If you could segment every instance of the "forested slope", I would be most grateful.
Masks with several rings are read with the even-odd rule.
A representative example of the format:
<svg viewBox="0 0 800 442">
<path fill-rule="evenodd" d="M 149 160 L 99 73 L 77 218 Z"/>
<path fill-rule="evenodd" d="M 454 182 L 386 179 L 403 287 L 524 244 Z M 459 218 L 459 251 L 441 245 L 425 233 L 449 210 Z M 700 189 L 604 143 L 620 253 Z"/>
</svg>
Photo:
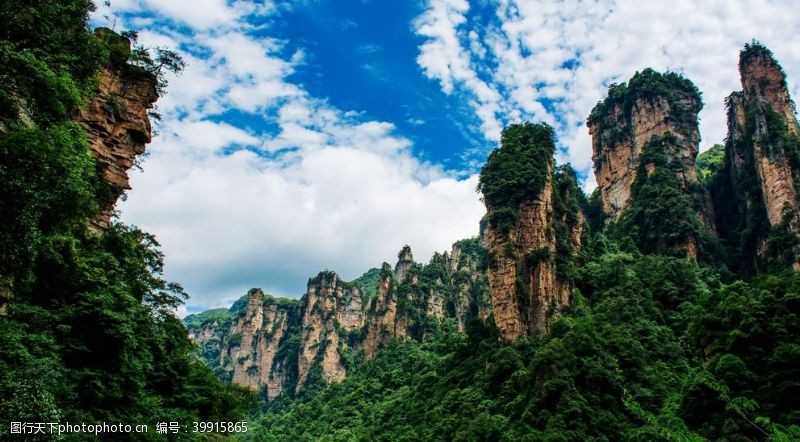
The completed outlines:
<svg viewBox="0 0 800 442">
<path fill-rule="evenodd" d="M 98 141 L 79 120 L 101 99 L 108 114 L 102 120 L 122 122 L 136 98 L 124 95 L 106 96 L 98 93 L 108 79 L 120 80 L 124 91 L 137 82 L 148 83 L 155 93 L 162 84 L 147 53 L 130 49 L 128 39 L 108 31 L 93 33 L 86 26 L 92 3 L 86 0 L 55 1 L 45 0 L 32 2 L 0 1 L 0 232 L 0 422 L 0 439 L 9 437 L 9 422 L 116 422 L 154 426 L 160 421 L 238 420 L 249 408 L 251 395 L 246 390 L 220 382 L 206 365 L 192 357 L 187 330 L 171 311 L 186 298 L 182 288 L 161 278 L 163 256 L 154 237 L 134 227 L 115 222 L 98 225 L 97 221 L 124 189 L 107 179 L 109 167 L 90 145 Z M 137 132 L 130 128 L 131 143 L 143 146 L 149 139 L 149 123 L 145 114 Z M 106 438 L 158 438 L 153 430 L 148 436 L 116 434 Z M 143 111 L 156 97 L 141 97 Z M 70 437 L 83 441 L 88 436 L 79 434 Z"/>
<path fill-rule="evenodd" d="M 505 343 L 492 321 L 472 320 L 463 335 L 446 322 L 427 339 L 396 342 L 350 371 L 343 382 L 271 402 L 249 440 L 640 440 L 797 440 L 800 436 L 800 367 L 800 276 L 790 268 L 739 282 L 727 269 L 697 262 L 692 258 L 644 253 L 635 246 L 636 239 L 614 230 L 612 237 L 596 231 L 582 247 L 573 276 L 575 286 L 568 309 L 550 320 L 549 332 Z M 669 191 L 666 198 L 645 201 L 655 210 L 673 199 Z"/>
</svg>

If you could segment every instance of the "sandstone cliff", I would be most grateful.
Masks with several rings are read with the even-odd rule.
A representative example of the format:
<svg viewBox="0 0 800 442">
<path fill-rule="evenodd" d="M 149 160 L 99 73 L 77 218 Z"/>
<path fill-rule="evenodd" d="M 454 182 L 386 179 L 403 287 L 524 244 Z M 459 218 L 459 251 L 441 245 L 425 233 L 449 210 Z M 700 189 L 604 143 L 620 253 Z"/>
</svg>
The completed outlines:
<svg viewBox="0 0 800 442">
<path fill-rule="evenodd" d="M 513 340 L 521 336 L 539 334 L 547 330 L 549 317 L 557 314 L 568 304 L 572 289 L 570 270 L 574 252 L 580 247 L 584 224 L 583 216 L 575 200 L 579 193 L 574 173 L 567 167 L 559 168 L 556 172 L 553 160 L 554 143 L 552 131 L 548 126 L 527 124 L 512 126 L 504 131 L 501 147 L 491 155 L 483 171 L 481 185 L 488 213 L 482 233 L 489 258 L 488 278 L 491 289 L 494 320 L 504 339 Z M 523 176 L 515 183 L 500 179 L 496 184 L 494 170 L 502 171 L 512 168 L 531 171 L 530 177 Z M 516 193 L 517 198 L 510 200 L 504 196 Z"/>
<path fill-rule="evenodd" d="M 541 334 L 547 330 L 549 318 L 557 314 L 568 305 L 573 285 L 565 268 L 573 252 L 580 248 L 584 225 L 583 216 L 579 211 L 573 214 L 559 213 L 553 208 L 553 180 L 551 171 L 551 178 L 538 196 L 518 206 L 518 222 L 506 233 L 490 226 L 485 230 L 484 238 L 490 257 L 488 274 L 492 295 L 492 306 L 495 323 L 505 339 L 511 341 L 521 336 Z M 570 256 L 557 260 L 559 253 Z M 560 242 L 565 246 L 563 250 L 558 246 Z M 556 235 L 565 235 L 561 239 Z"/>
<path fill-rule="evenodd" d="M 347 346 L 346 337 L 352 331 L 361 329 L 364 324 L 364 310 L 362 306 L 362 290 L 357 286 L 346 284 L 333 272 L 322 272 L 316 277 L 309 281 L 308 290 L 303 298 L 304 302 L 302 318 L 301 347 L 298 360 L 298 388 L 306 382 L 310 371 L 315 364 L 319 365 L 324 379 L 330 382 L 341 381 L 345 376 L 345 367 L 341 359 L 342 347 Z"/>
<path fill-rule="evenodd" d="M 691 199 L 693 216 L 700 225 L 684 236 L 674 244 L 664 244 L 665 249 L 676 247 L 685 250 L 690 256 L 697 258 L 700 231 L 714 235 L 713 212 L 710 196 L 699 183 L 695 163 L 700 139 L 697 116 L 702 106 L 699 92 L 690 81 L 674 73 L 660 74 L 649 68 L 635 74 L 627 84 L 613 85 L 609 88 L 609 95 L 594 108 L 587 122 L 592 141 L 594 167 L 600 201 L 607 223 L 617 222 L 634 204 L 635 189 L 658 169 L 669 171 L 675 178 L 678 190 Z"/>
<path fill-rule="evenodd" d="M 385 263 L 382 268 L 377 288 L 376 296 L 370 300 L 368 307 L 369 314 L 363 346 L 366 357 L 372 357 L 379 348 L 386 345 L 392 339 L 407 337 L 407 318 L 403 315 L 398 316 L 398 293 L 397 280 L 393 277 L 390 266 Z M 396 267 L 400 271 L 404 281 L 410 277 L 415 277 L 409 274 L 413 269 L 413 261 L 409 262 L 410 249 L 404 248 Z"/>
<path fill-rule="evenodd" d="M 406 244 L 398 255 L 398 261 L 394 270 L 396 279 L 400 282 L 405 282 L 409 277 L 413 278 L 417 275 L 411 272 L 414 266 L 413 254 L 410 247 Z"/>
<path fill-rule="evenodd" d="M 296 314 L 297 301 L 277 299 L 265 294 L 259 289 L 251 289 L 248 294 L 228 311 L 215 310 L 213 314 L 193 318 L 197 322 L 188 322 L 189 335 L 194 342 L 198 343 L 202 355 L 222 378 L 253 389 L 263 388 L 268 399 L 276 397 L 282 392 L 287 381 L 288 367 L 282 357 L 286 350 L 281 344 L 285 344 L 285 338 L 295 330 L 291 326 Z"/>
<path fill-rule="evenodd" d="M 800 129 L 788 91 L 784 72 L 767 48 L 757 43 L 747 45 L 740 55 L 739 66 L 743 90 L 732 94 L 727 98 L 728 118 L 728 134 L 726 138 L 724 168 L 717 181 L 711 186 L 719 213 L 717 221 L 727 240 L 739 249 L 743 260 L 758 269 L 758 261 L 766 257 L 793 264 L 797 269 L 799 221 L 798 214 L 798 189 L 800 185 Z"/>
<path fill-rule="evenodd" d="M 80 108 L 74 98 L 62 103 L 60 97 L 54 98 L 53 103 L 60 103 L 54 108 L 61 108 L 58 119 L 66 116 L 83 125 L 86 130 L 88 144 L 96 160 L 97 171 L 103 181 L 95 193 L 100 210 L 88 223 L 89 230 L 99 232 L 106 229 L 113 213 L 115 203 L 124 190 L 129 189 L 127 171 L 134 164 L 136 156 L 144 152 L 145 146 L 151 139 L 151 127 L 147 112 L 159 96 L 156 91 L 158 79 L 144 70 L 127 63 L 130 52 L 130 41 L 110 30 L 101 28 L 95 31 L 100 41 L 108 48 L 113 43 L 116 55 L 96 73 L 97 88 L 84 98 Z M 3 95 L 0 118 L 0 137 L 6 136 L 10 124 L 32 127 L 41 123 L 38 114 L 43 112 L 36 96 L 54 93 L 50 88 L 64 80 L 51 79 L 46 83 L 33 82 L 24 87 L 15 83 L 21 79 L 30 80 L 31 74 L 8 76 L 3 65 Z M 14 276 L 0 274 L 0 317 L 8 313 L 8 304 L 13 296 Z M 28 87 L 33 87 L 36 95 L 25 93 Z M 66 75 L 63 66 L 58 69 L 59 75 Z M 37 75 L 44 75 L 37 67 Z M 69 82 L 71 88 L 78 87 L 73 83 Z M 57 75 L 47 69 L 50 75 Z M 46 127 L 52 120 L 41 126 Z M 62 61 L 52 66 L 60 66 Z M 10 65 L 8 73 L 13 72 Z"/>
<path fill-rule="evenodd" d="M 403 247 L 394 270 L 386 263 L 373 280 L 373 271 L 353 282 L 343 281 L 335 272 L 325 271 L 310 279 L 306 293 L 297 301 L 271 297 L 258 289 L 252 290 L 229 310 L 217 309 L 186 317 L 185 322 L 201 356 L 215 369 L 220 377 L 255 390 L 261 390 L 268 400 L 285 393 L 294 394 L 310 383 L 342 381 L 350 366 L 363 358 L 372 358 L 379 349 L 396 339 L 423 339 L 425 335 L 452 322 L 452 326 L 462 331 L 471 318 L 486 320 L 490 314 L 488 288 L 484 274 L 479 268 L 483 253 L 476 239 L 457 242 L 450 253 L 436 254 L 428 265 L 415 263 L 410 248 Z"/>
<path fill-rule="evenodd" d="M 455 318 L 458 332 L 464 332 L 467 322 L 474 317 L 485 322 L 492 312 L 491 296 L 489 282 L 487 276 L 488 254 L 478 240 L 462 240 L 454 244 L 449 254 L 435 255 L 432 262 L 439 260 L 448 268 L 449 297 L 447 288 L 432 289 L 426 308 L 427 313 L 435 318 L 451 317 Z"/>
<path fill-rule="evenodd" d="M 107 228 L 117 200 L 130 187 L 127 172 L 135 163 L 137 156 L 144 153 L 146 144 L 151 141 L 152 131 L 148 111 L 159 97 L 156 90 L 157 80 L 153 75 L 126 63 L 112 60 L 99 73 L 97 90 L 85 108 L 79 109 L 75 119 L 86 128 L 90 148 L 95 155 L 101 175 L 107 185 L 98 196 L 101 211 L 91 224 L 93 230 L 101 231 Z M 130 41 L 107 30 L 99 29 L 98 33 L 101 37 L 112 38 L 121 42 L 124 51 L 130 52 Z"/>
</svg>

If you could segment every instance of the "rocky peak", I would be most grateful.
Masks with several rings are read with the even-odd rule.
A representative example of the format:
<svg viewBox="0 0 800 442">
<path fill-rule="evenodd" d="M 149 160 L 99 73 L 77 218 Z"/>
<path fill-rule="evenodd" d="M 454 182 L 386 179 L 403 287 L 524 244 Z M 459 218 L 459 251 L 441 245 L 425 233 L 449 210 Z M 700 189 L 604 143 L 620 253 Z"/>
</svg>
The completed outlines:
<svg viewBox="0 0 800 442">
<path fill-rule="evenodd" d="M 444 258 L 448 264 L 448 267 L 451 273 L 464 272 L 471 274 L 475 274 L 478 270 L 480 256 L 483 252 L 478 238 L 459 241 L 453 244 L 449 253 L 445 252 Z"/>
<path fill-rule="evenodd" d="M 184 321 L 188 329 L 190 338 L 197 343 L 201 354 L 222 378 L 255 390 L 263 388 L 268 398 L 278 397 L 292 377 L 289 367 L 296 364 L 288 364 L 283 355 L 287 354 L 287 337 L 296 332 L 293 323 L 296 317 L 297 301 L 285 300 L 267 295 L 261 289 L 253 288 L 229 309 L 214 309 L 198 314 L 188 316 Z"/>
<path fill-rule="evenodd" d="M 119 59 L 113 58 L 99 73 L 97 90 L 85 108 L 80 108 L 74 118 L 86 128 L 90 148 L 94 154 L 99 165 L 106 185 L 98 197 L 102 212 L 89 224 L 94 231 L 101 231 L 107 229 L 117 200 L 130 187 L 127 172 L 135 164 L 137 156 L 144 153 L 146 144 L 151 141 L 152 131 L 148 113 L 158 98 L 156 77 L 126 63 L 127 57 L 123 56 Z M 130 54 L 130 41 L 106 29 L 98 29 L 97 34 L 106 40 L 113 39 L 118 50 Z"/>
<path fill-rule="evenodd" d="M 461 247 L 458 243 L 454 243 L 451 250 L 449 254 L 445 253 L 447 259 L 449 264 L 449 268 L 451 272 L 457 271 L 459 267 L 461 256 Z"/>
<path fill-rule="evenodd" d="M 496 325 L 506 340 L 513 340 L 521 336 L 539 334 L 547 330 L 549 318 L 556 314 L 568 304 L 572 288 L 571 276 L 565 264 L 579 247 L 583 228 L 583 217 L 576 205 L 568 202 L 577 192 L 571 195 L 565 189 L 577 188 L 574 173 L 565 175 L 563 167 L 556 170 L 553 158 L 555 146 L 553 131 L 549 126 L 526 124 L 512 125 L 503 132 L 501 147 L 492 153 L 482 171 L 479 188 L 483 193 L 487 214 L 483 235 L 488 254 L 488 280 L 491 288 L 493 313 Z M 502 177 L 509 170 L 520 171 L 515 182 Z M 566 187 L 561 184 L 572 180 Z"/>
<path fill-rule="evenodd" d="M 796 120 L 792 101 L 789 94 L 784 71 L 767 48 L 757 43 L 747 45 L 740 55 L 739 67 L 744 97 L 747 101 L 762 100 L 762 104 L 767 104 L 784 119 L 788 121 Z M 787 129 L 795 134 L 797 128 L 796 124 L 791 126 Z"/>
<path fill-rule="evenodd" d="M 245 309 L 253 309 L 261 305 L 265 295 L 262 289 L 255 287 L 257 288 L 252 288 L 245 294 L 246 300 Z"/>
<path fill-rule="evenodd" d="M 678 190 L 695 201 L 694 215 L 704 230 L 714 234 L 713 211 L 709 195 L 699 183 L 695 165 L 700 139 L 697 116 L 702 106 L 699 91 L 690 81 L 674 73 L 662 74 L 650 69 L 635 74 L 628 83 L 610 86 L 607 98 L 596 105 L 587 121 L 592 141 L 594 167 L 600 200 L 607 222 L 617 222 L 632 205 L 636 186 L 648 178 L 642 174 L 652 175 L 658 168 L 669 171 L 677 180 Z M 693 257 L 697 257 L 697 232 L 684 239 L 681 247 Z"/>
<path fill-rule="evenodd" d="M 399 253 L 398 256 L 398 261 L 395 266 L 394 272 L 396 277 L 399 282 L 403 282 L 410 277 L 415 279 L 416 275 L 411 274 L 415 264 L 410 246 L 405 245 Z"/>
<path fill-rule="evenodd" d="M 298 389 L 305 383 L 311 370 L 315 365 L 319 366 L 323 377 L 326 381 L 333 382 L 341 381 L 345 377 L 346 369 L 341 359 L 342 348 L 348 345 L 341 339 L 340 332 L 347 333 L 352 330 L 359 329 L 364 325 L 362 294 L 359 288 L 344 284 L 336 273 L 329 271 L 319 272 L 316 278 L 309 280 L 307 292 L 304 296 L 305 304 L 302 317 L 301 347 L 298 360 Z"/>
<path fill-rule="evenodd" d="M 393 339 L 405 337 L 407 329 L 405 320 L 398 321 L 397 280 L 393 278 L 391 266 L 387 263 L 383 263 L 375 297 L 371 301 L 368 310 L 368 316 L 365 337 L 363 344 L 365 355 L 369 358 L 373 357 L 376 351 Z"/>
<path fill-rule="evenodd" d="M 678 172 L 686 184 L 698 181 L 694 165 L 700 139 L 697 120 L 697 115 L 702 107 L 699 93 L 692 83 L 673 73 L 661 74 L 647 68 L 642 72 L 637 72 L 628 84 L 611 85 L 607 98 L 596 105 L 587 122 L 592 141 L 594 167 L 603 208 L 611 221 L 617 220 L 628 205 L 640 160 L 645 146 L 652 138 L 672 134 L 675 139 L 674 146 L 667 152 L 671 160 L 678 160 L 682 166 Z"/>
<path fill-rule="evenodd" d="M 454 248 L 461 257 L 455 271 L 450 271 L 451 263 L 446 254 L 436 254 L 427 266 L 414 263 L 409 247 L 400 252 L 400 263 L 413 263 L 413 276 L 398 280 L 391 265 L 384 263 L 381 268 L 371 270 L 353 282 L 345 282 L 334 272 L 324 271 L 309 279 L 306 292 L 299 301 L 272 297 L 259 289 L 251 290 L 228 310 L 216 309 L 187 317 L 185 323 L 204 358 L 222 378 L 251 388 L 264 390 L 268 400 L 286 392 L 293 394 L 309 384 L 342 381 L 358 353 L 369 359 L 394 339 L 424 339 L 430 327 L 448 317 L 454 318 L 458 329 L 463 331 L 469 319 L 475 317 L 486 320 L 490 314 L 488 288 L 485 275 L 472 264 L 481 261 L 482 250 L 476 238 L 458 242 Z"/>
<path fill-rule="evenodd" d="M 787 261 L 788 254 L 793 265 L 798 268 L 797 258 L 800 253 L 800 220 L 798 216 L 800 179 L 800 131 L 788 91 L 785 74 L 769 49 L 754 41 L 741 51 L 739 63 L 742 91 L 732 93 L 726 100 L 728 111 L 728 133 L 725 145 L 725 161 L 723 171 L 712 187 L 716 209 L 720 212 L 716 222 L 729 242 L 738 246 L 742 261 L 758 266 L 757 261 L 765 257 L 781 257 L 778 261 Z"/>
<path fill-rule="evenodd" d="M 745 120 L 750 113 L 753 120 L 749 122 L 752 128 L 751 138 L 757 173 L 760 179 L 764 201 L 770 225 L 779 225 L 783 220 L 785 210 L 789 209 L 796 225 L 798 208 L 797 175 L 797 164 L 792 165 L 790 156 L 797 150 L 798 122 L 794 113 L 794 107 L 789 95 L 784 72 L 767 48 L 757 44 L 747 46 L 740 56 L 741 81 L 743 88 L 741 99 L 731 101 L 731 108 L 743 107 Z M 736 110 L 735 115 L 742 111 Z"/>
</svg>

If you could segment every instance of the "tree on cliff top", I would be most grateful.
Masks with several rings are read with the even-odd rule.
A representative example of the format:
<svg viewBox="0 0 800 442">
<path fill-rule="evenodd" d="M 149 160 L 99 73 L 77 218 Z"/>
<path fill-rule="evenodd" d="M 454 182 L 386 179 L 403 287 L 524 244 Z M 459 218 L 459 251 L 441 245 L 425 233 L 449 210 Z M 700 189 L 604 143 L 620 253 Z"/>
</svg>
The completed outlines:
<svg viewBox="0 0 800 442">
<path fill-rule="evenodd" d="M 587 120 L 588 126 L 602 126 L 614 107 L 621 105 L 624 115 L 629 116 L 636 100 L 663 97 L 672 107 L 674 113 L 689 112 L 698 113 L 702 107 L 702 100 L 701 93 L 692 81 L 675 72 L 660 73 L 651 68 L 647 68 L 640 72 L 636 72 L 632 78 L 627 83 L 613 84 L 609 86 L 607 98 L 597 103 Z"/>
<path fill-rule="evenodd" d="M 739 61 L 739 65 L 738 65 L 740 72 L 743 71 L 744 67 L 748 65 L 753 58 L 760 57 L 765 58 L 775 65 L 779 68 L 782 76 L 785 81 L 785 73 L 782 68 L 774 57 L 772 51 L 757 40 L 753 40 L 749 43 L 746 43 L 744 47 L 740 52 Z"/>
<path fill-rule="evenodd" d="M 548 125 L 543 123 L 535 124 L 526 122 L 509 126 L 502 132 L 501 145 L 491 153 L 482 169 L 477 190 L 483 193 L 483 201 L 494 210 L 505 208 L 515 209 L 521 203 L 536 197 L 544 186 L 552 169 L 553 155 L 555 149 L 554 130 Z"/>
</svg>

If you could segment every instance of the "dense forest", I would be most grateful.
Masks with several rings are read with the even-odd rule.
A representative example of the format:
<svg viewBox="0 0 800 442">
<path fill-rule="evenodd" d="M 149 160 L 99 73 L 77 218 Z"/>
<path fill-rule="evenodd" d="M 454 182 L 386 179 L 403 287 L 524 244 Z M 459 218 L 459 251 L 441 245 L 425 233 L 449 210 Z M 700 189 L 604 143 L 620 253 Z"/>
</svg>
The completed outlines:
<svg viewBox="0 0 800 442">
<path fill-rule="evenodd" d="M 76 115 L 98 96 L 101 72 L 109 67 L 152 82 L 158 94 L 167 93 L 162 69 L 180 70 L 182 63 L 177 53 L 131 46 L 135 32 L 91 31 L 86 23 L 93 4 L 88 0 L 0 1 L 0 439 L 12 439 L 11 422 L 111 422 L 155 424 L 159 422 L 250 422 L 249 431 L 233 435 L 171 433 L 169 440 L 230 438 L 259 441 L 286 440 L 496 441 L 660 440 L 800 441 L 800 273 L 795 272 L 797 236 L 788 210 L 782 224 L 768 225 L 765 207 L 746 203 L 759 199 L 752 157 L 745 172 L 731 170 L 731 151 L 752 149 L 753 139 L 787 154 L 795 175 L 800 161 L 800 139 L 774 111 L 746 107 L 748 137 L 730 139 L 697 157 L 697 184 L 676 173 L 686 166 L 669 153 L 683 142 L 670 134 L 651 139 L 644 147 L 626 211 L 617 220 L 606 220 L 598 192 L 584 196 L 569 165 L 556 165 L 552 157 L 557 141 L 551 126 L 523 122 L 509 126 L 481 172 L 479 189 L 492 212 L 482 224 L 506 233 L 519 226 L 520 207 L 548 196 L 551 245 L 519 257 L 511 246 L 507 254 L 524 270 L 552 261 L 560 283 L 571 287 L 569 302 L 548 310 L 546 331 L 505 341 L 489 310 L 487 273 L 500 258 L 486 251 L 477 237 L 459 242 L 462 257 L 449 267 L 452 256 L 436 254 L 428 265 L 419 265 L 401 255 L 405 278 L 387 264 L 341 286 L 384 316 L 391 307 L 376 304 L 381 296 L 398 299 L 396 315 L 408 317 L 404 339 L 390 339 L 370 357 L 351 351 L 369 340 L 370 321 L 344 335 L 339 353 L 347 373 L 340 382 L 331 382 L 313 365 L 302 386 L 293 373 L 277 398 L 232 383 L 219 365 L 221 350 L 198 347 L 187 334 L 212 324 L 228 326 L 248 310 L 247 297 L 231 307 L 179 319 L 173 312 L 188 296 L 179 285 L 163 279 L 163 257 L 155 236 L 115 220 L 98 232 L 93 221 L 117 195 L 104 179 L 104 166 L 91 151 L 86 127 L 76 122 Z M 647 69 L 626 84 L 614 85 L 589 118 L 597 126 L 616 105 L 628 119 L 637 101 L 666 96 L 678 119 L 699 111 L 699 90 L 679 74 L 660 74 Z M 306 331 L 295 322 L 279 350 L 297 360 Z M 297 320 L 305 302 L 264 296 L 263 306 L 286 309 Z M 742 62 L 772 58 L 767 49 L 755 42 L 743 50 Z M 107 440 L 163 440 L 165 436 L 151 433 L 102 435 Z M 701 217 L 708 191 L 719 209 L 712 220 Z M 439 310 L 426 307 L 439 289 L 447 293 Z M 606 143 L 623 143 L 633 135 L 618 130 Z M 727 188 L 733 173 L 749 173 L 736 188 Z M 63 440 L 86 440 L 86 434 L 70 434 Z M 26 436 L 25 440 L 49 440 L 49 436 Z M 121 112 L 110 100 L 109 112 Z"/>
<path fill-rule="evenodd" d="M 152 427 L 158 422 L 219 420 L 238 421 L 253 403 L 251 394 L 244 389 L 220 382 L 206 365 L 190 355 L 192 346 L 182 322 L 171 313 L 187 296 L 180 287 L 161 278 L 163 256 L 153 235 L 115 221 L 101 236 L 86 228 L 98 211 L 108 187 L 100 178 L 99 166 L 90 153 L 84 128 L 72 120 L 75 111 L 94 97 L 99 69 L 111 63 L 128 64 L 134 56 L 147 59 L 142 49 L 130 51 L 117 34 L 94 34 L 86 28 L 92 2 L 85 0 L 44 0 L 32 2 L 0 1 L 0 255 L 0 290 L 3 294 L 0 333 L 0 440 L 10 438 L 10 422 L 64 422 L 146 424 Z M 147 435 L 113 434 L 113 440 L 159 438 L 153 431 Z M 129 64 L 143 75 L 158 75 L 147 70 L 152 64 Z M 86 440 L 86 434 L 73 434 L 66 439 Z"/>
</svg>

